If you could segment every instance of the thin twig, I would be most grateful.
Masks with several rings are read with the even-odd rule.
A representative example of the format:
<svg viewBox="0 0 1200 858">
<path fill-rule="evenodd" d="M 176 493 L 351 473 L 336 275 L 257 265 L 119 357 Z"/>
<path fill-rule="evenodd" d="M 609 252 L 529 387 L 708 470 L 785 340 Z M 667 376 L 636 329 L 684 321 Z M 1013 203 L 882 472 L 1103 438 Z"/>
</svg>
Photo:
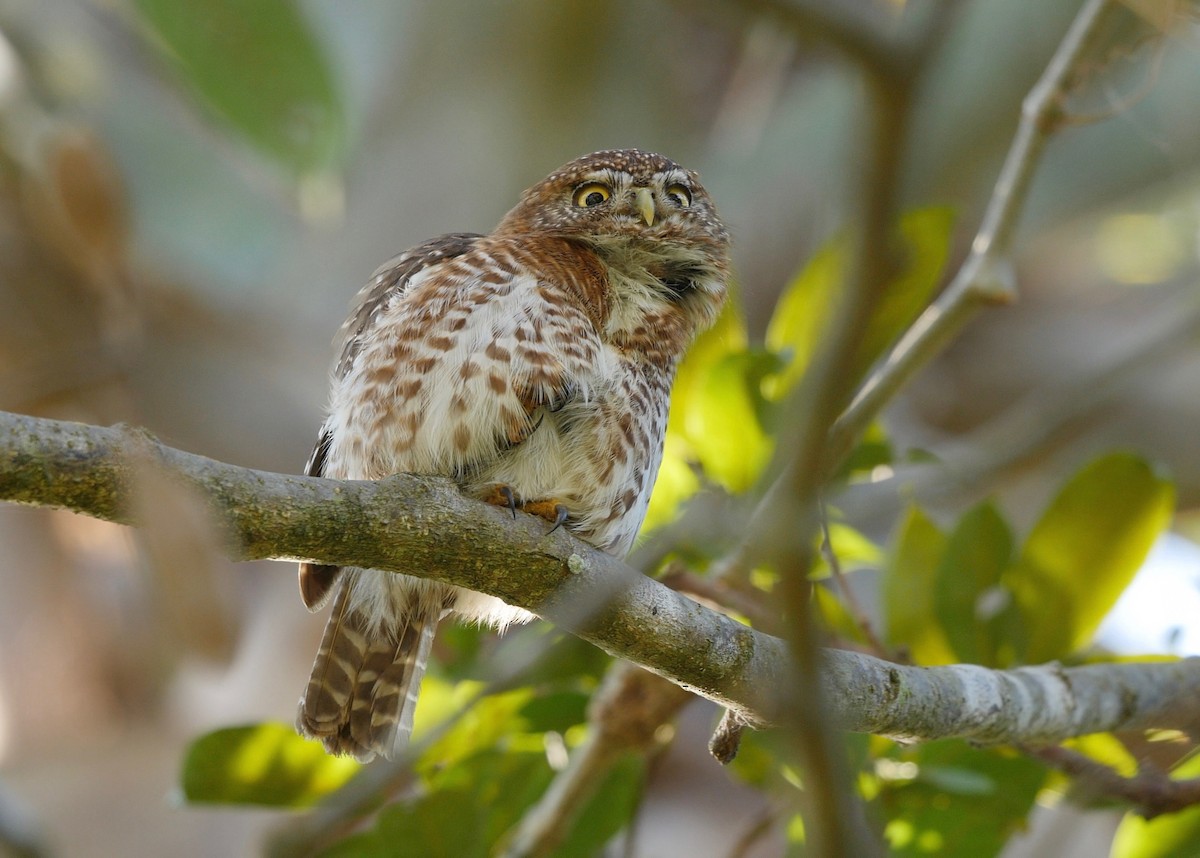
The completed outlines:
<svg viewBox="0 0 1200 858">
<path fill-rule="evenodd" d="M 892 476 L 875 483 L 850 485 L 836 499 L 837 506 L 857 520 L 890 520 L 900 506 L 911 501 L 946 503 L 963 491 L 977 497 L 1007 471 L 1017 470 L 1055 447 L 1068 445 L 1097 412 L 1109 407 L 1121 393 L 1142 382 L 1149 371 L 1159 371 L 1170 355 L 1190 348 L 1200 327 L 1200 306 L 1191 295 L 1176 305 L 1168 321 L 1144 333 L 1118 356 L 1047 389 L 1038 390 L 1024 396 L 979 430 L 939 450 L 939 464 L 920 463 L 897 466 Z M 899 495 L 896 486 L 905 486 Z"/>
<path fill-rule="evenodd" d="M 1074 83 L 1080 65 L 1111 0 L 1089 0 L 1077 16 L 1043 74 L 1023 103 L 1021 120 L 969 254 L 949 285 L 904 335 L 869 378 L 830 431 L 830 446 L 839 461 L 847 455 L 858 436 L 916 371 L 931 361 L 983 306 L 1012 302 L 1017 294 L 1011 258 L 1015 229 L 1042 151 L 1050 135 L 1061 125 L 1063 99 Z"/>
<path fill-rule="evenodd" d="M 820 508 L 821 550 L 836 586 L 872 653 L 879 658 L 894 660 L 889 650 L 874 632 L 873 626 L 844 574 L 839 560 L 833 548 L 828 521 L 828 513 L 826 505 L 822 502 Z"/>
<path fill-rule="evenodd" d="M 729 858 L 745 858 L 756 843 L 760 841 L 771 829 L 778 820 L 780 814 L 779 809 L 768 804 L 752 819 L 731 849 Z"/>
<path fill-rule="evenodd" d="M 1111 768 L 1071 749 L 1053 745 L 1039 748 L 1021 747 L 1025 753 L 1046 763 L 1077 780 L 1082 788 L 1092 794 L 1116 799 L 1132 805 L 1146 820 L 1200 804 L 1200 778 L 1173 780 L 1164 773 L 1144 767 L 1133 777 L 1124 777 Z"/>
</svg>

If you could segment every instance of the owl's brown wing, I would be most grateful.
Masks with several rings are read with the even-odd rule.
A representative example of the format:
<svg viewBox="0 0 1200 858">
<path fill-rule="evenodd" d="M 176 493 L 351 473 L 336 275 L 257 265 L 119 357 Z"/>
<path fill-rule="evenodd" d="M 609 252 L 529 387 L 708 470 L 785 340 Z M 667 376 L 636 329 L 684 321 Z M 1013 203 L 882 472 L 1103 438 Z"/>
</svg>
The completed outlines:
<svg viewBox="0 0 1200 858">
<path fill-rule="evenodd" d="M 453 233 L 434 238 L 396 256 L 378 268 L 355 299 L 355 309 L 338 334 L 344 345 L 335 373 L 337 378 L 344 378 L 361 346 L 361 337 L 392 298 L 402 295 L 417 274 L 431 266 L 460 256 L 468 252 L 483 235 L 469 233 Z"/>
<path fill-rule="evenodd" d="M 482 236 L 468 233 L 452 233 L 430 240 L 393 258 L 378 269 L 356 298 L 355 309 L 341 330 L 342 350 L 335 372 L 337 379 L 345 376 L 361 346 L 361 337 L 392 298 L 404 293 L 415 275 L 430 266 L 461 255 L 469 251 Z M 298 572 L 300 592 L 305 605 L 312 611 L 318 611 L 329 597 L 341 567 L 322 564 L 300 563 Z M 332 436 L 327 426 L 322 426 L 319 438 L 304 469 L 306 476 L 324 476 L 326 461 Z"/>
</svg>

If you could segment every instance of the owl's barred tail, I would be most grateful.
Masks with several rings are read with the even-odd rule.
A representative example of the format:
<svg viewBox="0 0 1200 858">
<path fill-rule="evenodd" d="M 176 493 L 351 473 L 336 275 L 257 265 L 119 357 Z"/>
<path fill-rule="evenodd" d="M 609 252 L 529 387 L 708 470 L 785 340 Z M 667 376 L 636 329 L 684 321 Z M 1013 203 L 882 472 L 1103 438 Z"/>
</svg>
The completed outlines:
<svg viewBox="0 0 1200 858">
<path fill-rule="evenodd" d="M 349 587 L 343 586 L 338 594 L 320 646 L 304 696 L 300 702 L 296 728 L 302 735 L 321 740 L 329 753 L 352 756 L 365 763 L 379 755 L 390 760 L 405 747 L 411 732 L 420 682 L 425 671 L 438 619 L 414 613 L 401 618 L 395 635 L 370 633 L 361 614 L 348 608 Z"/>
</svg>

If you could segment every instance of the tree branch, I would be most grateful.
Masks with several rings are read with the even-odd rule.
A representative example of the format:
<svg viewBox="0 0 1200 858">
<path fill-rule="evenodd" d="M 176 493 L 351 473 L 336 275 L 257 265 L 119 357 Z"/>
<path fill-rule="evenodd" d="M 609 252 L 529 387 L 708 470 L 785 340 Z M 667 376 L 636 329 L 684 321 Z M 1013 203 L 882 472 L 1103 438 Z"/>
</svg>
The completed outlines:
<svg viewBox="0 0 1200 858">
<path fill-rule="evenodd" d="M 531 610 L 618 657 L 625 658 L 731 709 L 755 726 L 777 722 L 787 710 L 795 670 L 784 641 L 756 631 L 695 602 L 560 531 L 547 536 L 545 521 L 521 515 L 515 523 L 506 512 L 462 496 L 448 479 L 402 475 L 378 482 L 328 480 L 268 473 L 229 465 L 166 447 L 138 430 L 94 426 L 0 413 L 0 499 L 61 508 L 132 525 L 130 487 L 135 470 L 151 461 L 203 496 L 226 530 L 228 555 L 236 559 L 300 559 L 405 572 L 486 592 Z M 998 671 L 967 665 L 927 668 L 896 665 L 859 653 L 826 649 L 822 655 L 821 683 L 832 721 L 842 729 L 912 740 L 963 737 L 982 742 L 1041 744 L 1098 731 L 1156 728 L 1197 729 L 1200 718 L 1200 657 L 1167 663 L 1092 665 L 1068 668 L 1052 665 Z"/>
</svg>

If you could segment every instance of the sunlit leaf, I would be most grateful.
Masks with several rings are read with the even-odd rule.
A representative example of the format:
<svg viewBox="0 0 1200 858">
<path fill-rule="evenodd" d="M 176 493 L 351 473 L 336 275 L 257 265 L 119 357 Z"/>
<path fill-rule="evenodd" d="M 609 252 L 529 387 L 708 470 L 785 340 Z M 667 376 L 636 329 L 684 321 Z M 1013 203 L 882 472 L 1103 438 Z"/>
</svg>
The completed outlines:
<svg viewBox="0 0 1200 858">
<path fill-rule="evenodd" d="M 1200 854 L 1200 806 L 1194 806 L 1175 813 L 1165 814 L 1149 821 L 1132 813 L 1127 813 L 1117 830 L 1113 842 L 1110 858 L 1194 858 Z M 1200 753 L 1186 760 L 1171 772 L 1172 779 L 1187 779 L 1200 777 Z"/>
<path fill-rule="evenodd" d="M 803 819 L 800 814 L 795 814 L 789 819 L 785 830 L 788 847 L 786 852 L 787 858 L 800 858 L 807 855 L 805 829 Z"/>
<path fill-rule="evenodd" d="M 298 4 L 289 0 L 134 0 L 134 6 L 147 28 L 186 83 L 213 112 L 240 131 L 261 150 L 299 172 L 310 172 L 333 166 L 343 151 L 345 130 L 342 107 L 328 65 Z"/>
<path fill-rule="evenodd" d="M 919 508 L 912 506 L 907 512 L 895 536 L 892 557 L 882 574 L 882 594 L 888 642 L 895 646 L 904 646 L 917 663 L 928 665 L 953 663 L 956 657 L 937 621 L 935 606 L 936 574 L 946 549 L 947 538 Z"/>
<path fill-rule="evenodd" d="M 949 209 L 938 207 L 909 211 L 898 223 L 901 272 L 886 286 L 863 331 L 850 381 L 857 381 L 928 305 L 938 286 L 949 252 L 954 217 Z M 768 395 L 780 399 L 803 375 L 810 364 L 823 332 L 828 329 L 839 300 L 845 291 L 850 245 L 848 237 L 840 234 L 820 248 L 784 290 L 767 329 L 765 341 L 767 348 L 783 357 L 783 371 L 764 386 Z"/>
<path fill-rule="evenodd" d="M 995 601 L 1002 575 L 1011 562 L 1014 548 L 1011 530 L 993 504 L 984 501 L 964 515 L 949 538 L 936 574 L 935 593 L 935 616 L 959 660 L 992 666 L 996 650 L 995 618 L 998 612 L 989 607 L 989 601 Z"/>
<path fill-rule="evenodd" d="M 675 517 L 682 503 L 698 491 L 700 487 L 700 481 L 689 461 L 692 456 L 691 451 L 681 431 L 668 431 L 665 441 L 663 457 L 642 529 L 644 534 L 672 521 Z"/>
<path fill-rule="evenodd" d="M 760 355 L 748 351 L 727 355 L 712 365 L 685 417 L 685 424 L 688 442 L 709 478 L 735 493 L 745 491 L 754 484 L 771 455 L 773 443 L 762 428 L 758 400 Z"/>
<path fill-rule="evenodd" d="M 830 521 L 828 525 L 829 549 L 837 560 L 838 566 L 842 572 L 850 572 L 858 569 L 876 567 L 884 560 L 884 554 L 881 548 L 869 539 L 860 531 L 842 521 Z M 821 550 L 811 578 L 822 578 L 830 572 L 824 550 Z"/>
<path fill-rule="evenodd" d="M 307 806 L 343 785 L 360 770 L 360 764 L 351 759 L 329 756 L 320 743 L 299 737 L 292 726 L 278 723 L 266 723 L 218 730 L 196 739 L 188 749 L 183 765 L 182 784 L 184 794 L 188 801 L 200 803 L 234 803 L 289 807 Z"/>
<path fill-rule="evenodd" d="M 823 585 L 813 586 L 813 596 L 817 610 L 826 628 L 842 638 L 862 643 L 866 641 L 866 637 L 858 619 L 854 617 L 840 597 L 840 593 L 836 591 L 833 584 L 829 581 L 829 586 Z"/>
<path fill-rule="evenodd" d="M 736 294 L 731 294 L 713 326 L 699 334 L 687 352 L 678 369 L 672 391 L 671 416 L 674 421 L 679 417 L 677 411 L 686 412 L 690 406 L 689 401 L 713 365 L 728 355 L 746 351 L 749 342 L 746 324 Z"/>
<path fill-rule="evenodd" d="M 945 207 L 931 207 L 909 211 L 900 218 L 899 229 L 903 254 L 901 273 L 884 291 L 879 302 L 873 311 L 864 334 L 855 369 L 855 376 L 861 376 L 905 330 L 909 328 L 933 297 L 939 284 L 949 253 L 954 217 L 952 210 Z"/>
<path fill-rule="evenodd" d="M 782 372 L 766 386 L 768 394 L 779 399 L 801 378 L 810 363 L 822 332 L 826 330 L 845 281 L 849 241 L 842 235 L 821 247 L 786 287 L 776 306 L 765 335 L 765 346 L 783 358 Z"/>
<path fill-rule="evenodd" d="M 479 699 L 464 712 L 463 708 L 474 696 L 476 683 L 444 683 L 427 676 L 423 685 L 421 704 L 418 708 L 414 736 L 418 738 L 426 727 L 441 723 L 454 715 L 458 716 L 452 728 L 429 747 L 416 764 L 416 768 L 425 775 L 439 771 L 449 764 L 468 758 L 495 747 L 503 741 L 511 741 L 521 733 L 524 725 L 520 717 L 521 710 L 529 704 L 534 695 L 533 688 L 525 687 Z"/>
<path fill-rule="evenodd" d="M 1037 663 L 1061 657 L 1090 641 L 1100 623 L 1137 572 L 1155 540 L 1169 524 L 1174 504 L 1173 485 L 1141 458 L 1122 452 L 1102 457 L 1085 467 L 1062 489 L 1029 535 L 1017 563 L 1005 576 L 1005 582 L 1016 597 L 1028 642 L 1022 654 L 1024 662 Z"/>
<path fill-rule="evenodd" d="M 701 412 L 708 384 L 708 378 L 716 364 L 731 355 L 745 353 L 748 337 L 735 293 L 730 296 L 713 327 L 701 333 L 686 354 L 678 369 L 673 387 L 663 457 L 643 529 L 643 534 L 674 519 L 681 504 L 701 487 L 692 465 L 701 458 L 692 442 L 693 437 L 698 438 L 702 446 L 708 430 Z"/>
</svg>

